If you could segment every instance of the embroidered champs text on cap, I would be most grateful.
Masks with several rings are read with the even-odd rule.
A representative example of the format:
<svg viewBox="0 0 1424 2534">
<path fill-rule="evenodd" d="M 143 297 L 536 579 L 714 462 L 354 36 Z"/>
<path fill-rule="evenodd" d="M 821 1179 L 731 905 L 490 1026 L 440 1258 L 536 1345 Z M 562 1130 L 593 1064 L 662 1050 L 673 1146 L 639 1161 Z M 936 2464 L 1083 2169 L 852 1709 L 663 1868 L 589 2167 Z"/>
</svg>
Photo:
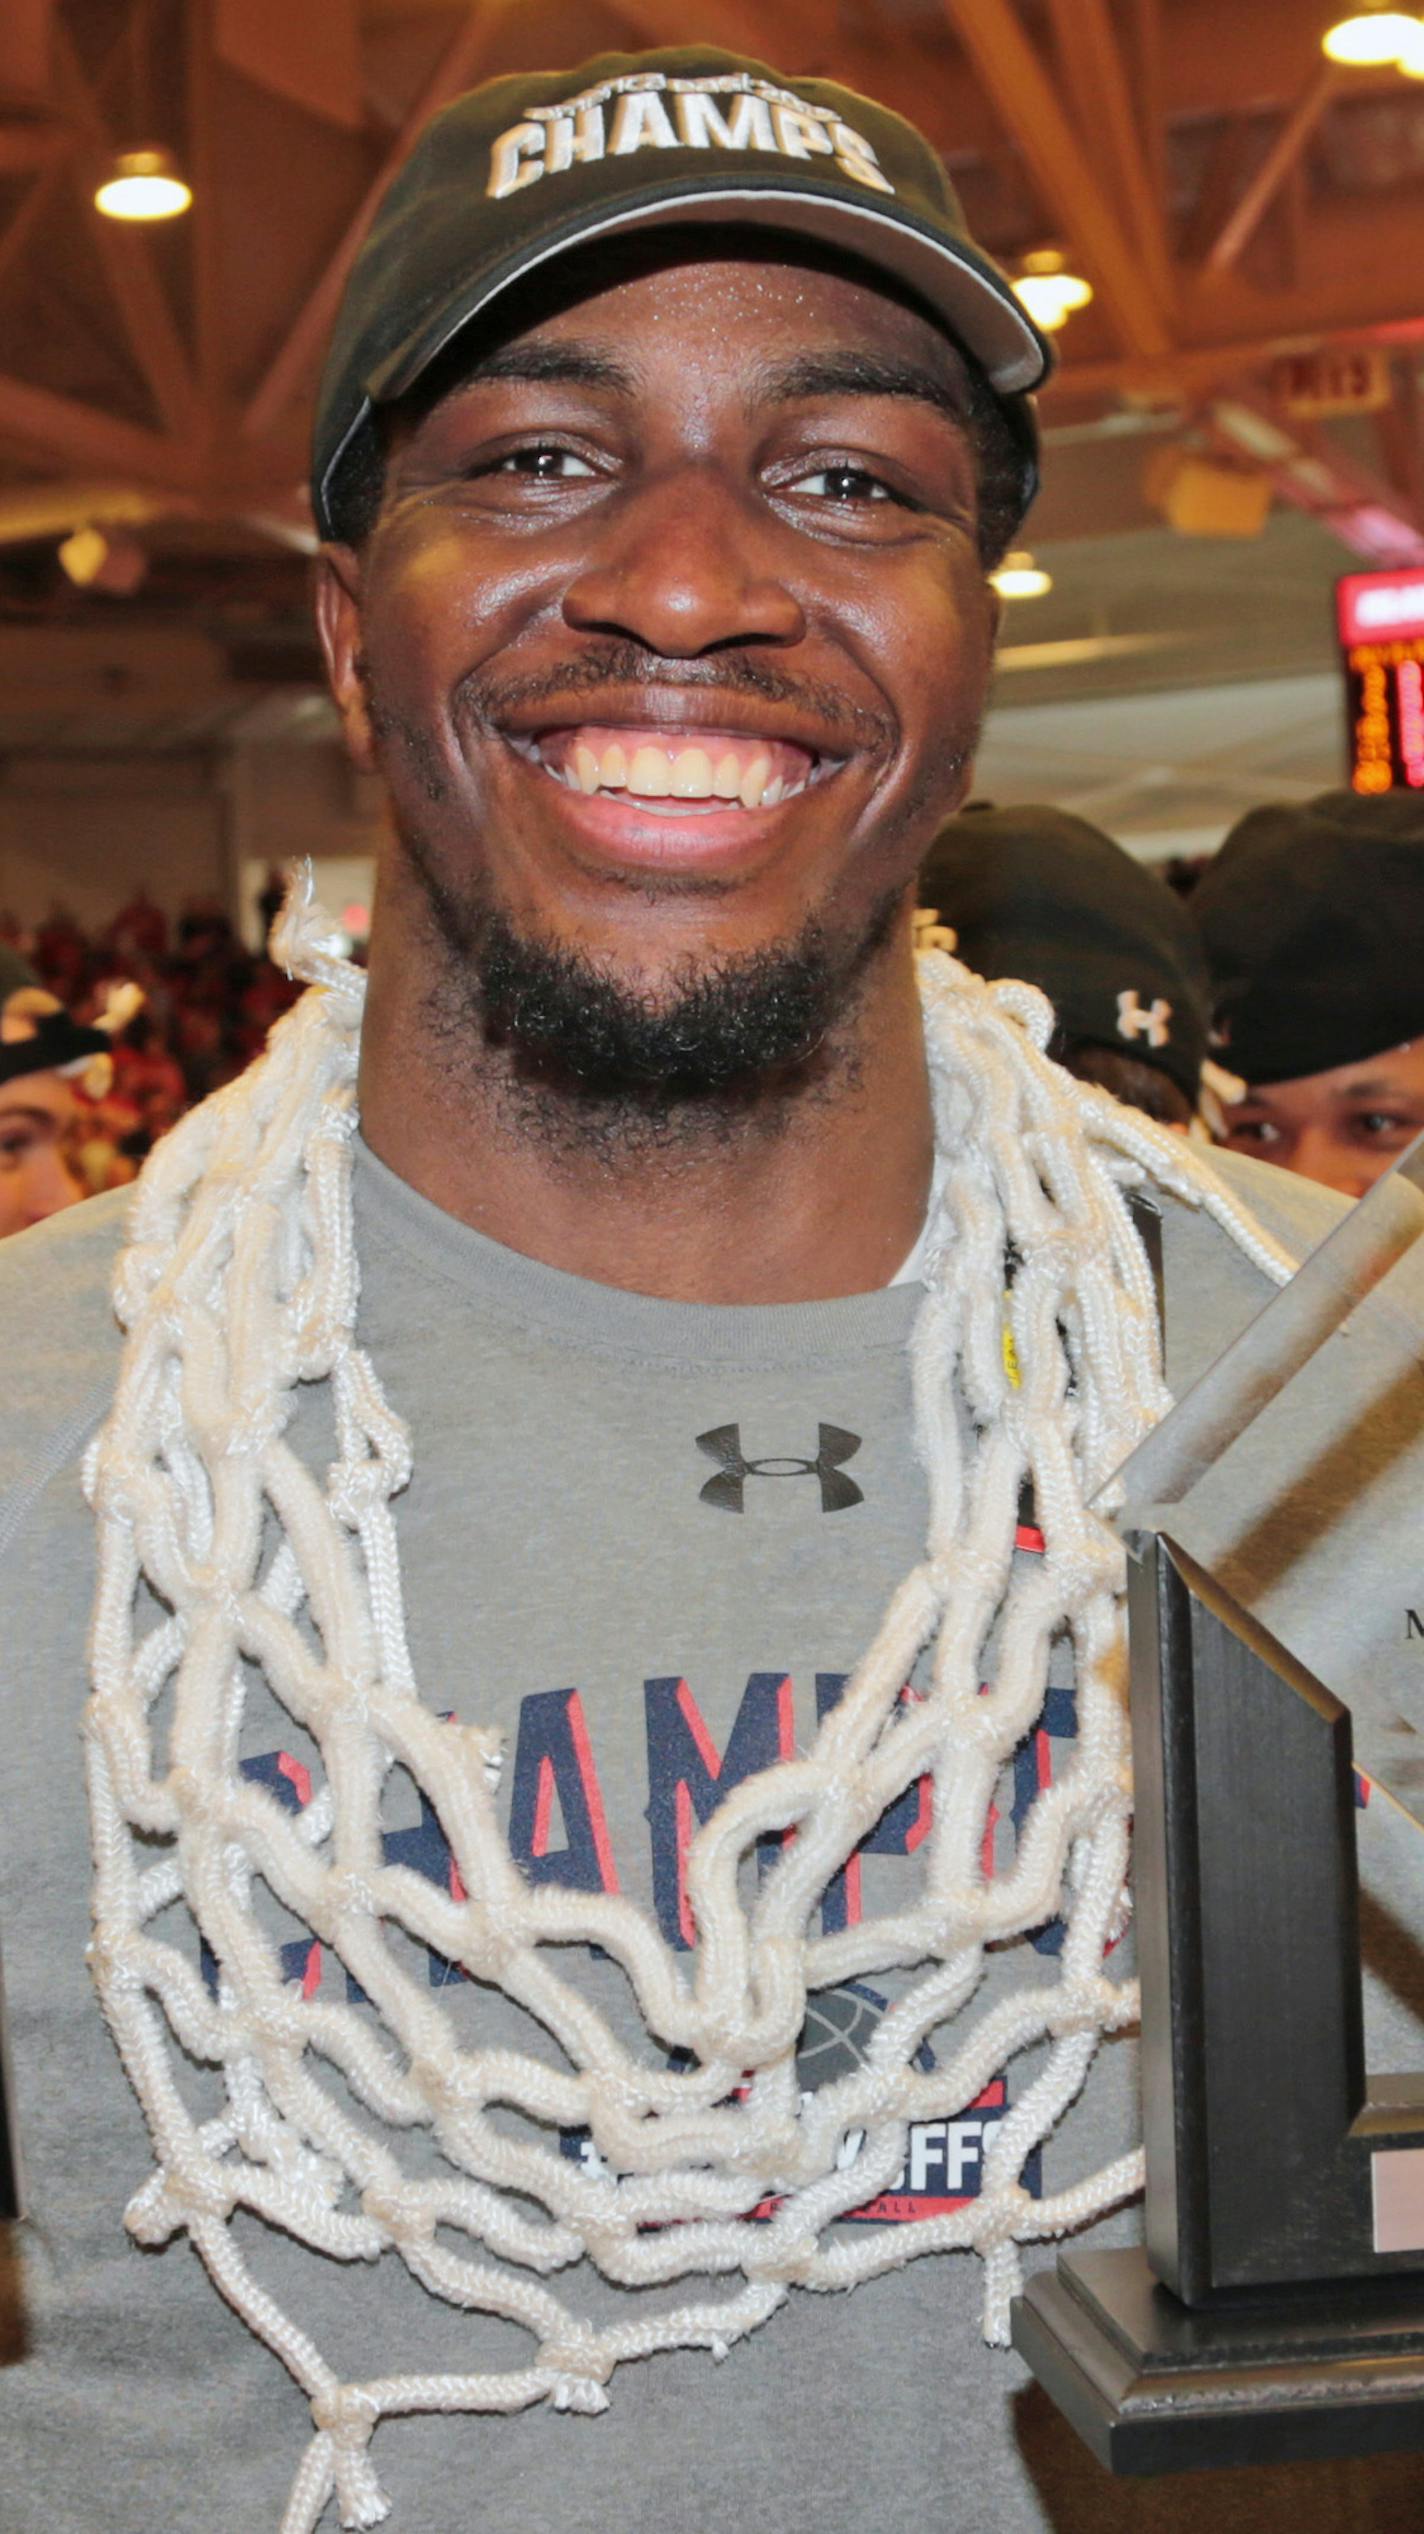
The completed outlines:
<svg viewBox="0 0 1424 2534">
<path fill-rule="evenodd" d="M 339 472 L 371 427 L 373 410 L 402 396 L 459 332 L 530 271 L 587 240 L 674 223 L 753 225 L 843 247 L 915 291 L 981 365 L 1013 421 L 1023 454 L 1022 507 L 1036 488 L 1036 445 L 1027 394 L 1048 375 L 1052 353 L 996 265 L 973 244 L 941 162 L 915 128 L 878 104 L 819 78 L 787 85 L 765 66 L 709 47 L 601 56 L 570 72 L 501 78 L 457 99 L 428 125 L 383 201 L 350 277 L 319 392 L 313 454 L 313 501 L 320 533 L 333 535 L 332 492 Z"/>
</svg>

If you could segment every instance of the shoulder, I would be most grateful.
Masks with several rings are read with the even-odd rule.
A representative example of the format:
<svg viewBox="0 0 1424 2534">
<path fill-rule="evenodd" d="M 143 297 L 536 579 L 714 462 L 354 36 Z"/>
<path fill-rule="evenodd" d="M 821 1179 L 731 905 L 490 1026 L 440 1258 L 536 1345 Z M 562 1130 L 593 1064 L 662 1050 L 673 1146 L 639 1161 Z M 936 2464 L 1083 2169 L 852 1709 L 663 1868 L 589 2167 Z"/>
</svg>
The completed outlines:
<svg viewBox="0 0 1424 2534">
<path fill-rule="evenodd" d="M 64 1457 L 77 1452 L 102 1410 L 116 1372 L 123 1338 L 109 1297 L 114 1264 L 124 1237 L 130 1191 L 124 1190 L 88 1201 L 0 1244 L 0 1327 L 4 1332 L 4 1373 L 0 1388 L 0 1506 L 17 1487 L 28 1490 Z"/>
<path fill-rule="evenodd" d="M 1196 1202 L 1158 1183 L 1151 1195 L 1162 1222 L 1165 1346 L 1168 1382 L 1178 1395 L 1198 1379 L 1271 1298 L 1279 1286 L 1256 1250 L 1260 1234 L 1298 1266 L 1349 1211 L 1343 1197 L 1295 1174 L 1230 1153 L 1192 1149 Z M 1213 1190 L 1222 1202 L 1212 1206 Z"/>
<path fill-rule="evenodd" d="M 1350 1209 L 1349 1199 L 1299 1174 L 1225 1150 L 1214 1149 L 1201 1155 L 1205 1167 L 1238 1203 L 1300 1263 L 1329 1234 Z"/>
</svg>

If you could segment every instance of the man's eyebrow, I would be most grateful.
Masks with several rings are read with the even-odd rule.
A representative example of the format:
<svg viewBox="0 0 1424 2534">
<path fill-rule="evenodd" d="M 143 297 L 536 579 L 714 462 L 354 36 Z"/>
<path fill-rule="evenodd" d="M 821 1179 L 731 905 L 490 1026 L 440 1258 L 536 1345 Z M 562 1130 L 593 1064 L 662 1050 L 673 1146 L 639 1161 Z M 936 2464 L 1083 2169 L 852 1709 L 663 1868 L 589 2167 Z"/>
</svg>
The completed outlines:
<svg viewBox="0 0 1424 2534">
<path fill-rule="evenodd" d="M 849 395 L 899 397 L 929 403 L 962 426 L 969 420 L 967 389 L 916 361 L 863 352 L 842 351 L 802 356 L 769 372 L 761 384 L 760 399 L 777 404 Z"/>
<path fill-rule="evenodd" d="M 506 382 L 590 386 L 628 395 L 636 390 L 635 372 L 609 354 L 592 345 L 576 342 L 514 343 L 497 348 L 471 365 L 458 384 L 464 386 Z"/>
<path fill-rule="evenodd" d="M 1391 1098 L 1406 1101 L 1418 1095 L 1387 1075 L 1377 1075 L 1363 1078 L 1337 1090 L 1332 1096 L 1341 1104 L 1352 1102 L 1362 1098 Z"/>
</svg>

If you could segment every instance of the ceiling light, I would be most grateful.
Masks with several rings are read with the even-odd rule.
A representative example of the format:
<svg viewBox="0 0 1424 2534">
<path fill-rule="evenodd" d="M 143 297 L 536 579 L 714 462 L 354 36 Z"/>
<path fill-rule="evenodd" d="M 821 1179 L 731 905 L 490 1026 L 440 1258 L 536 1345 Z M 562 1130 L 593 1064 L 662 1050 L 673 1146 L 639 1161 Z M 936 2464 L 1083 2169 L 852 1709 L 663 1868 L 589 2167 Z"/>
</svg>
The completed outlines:
<svg viewBox="0 0 1424 2534">
<path fill-rule="evenodd" d="M 1046 331 L 1056 331 L 1064 325 L 1069 315 L 1089 304 L 1094 294 L 1088 280 L 1067 270 L 1066 257 L 1057 249 L 1045 248 L 1024 256 L 1019 276 L 1012 282 L 1013 289 L 1034 322 Z"/>
<path fill-rule="evenodd" d="M 1015 550 L 1006 555 L 1002 564 L 988 576 L 991 584 L 1004 599 L 1033 598 L 1046 594 L 1053 586 L 1051 574 L 1035 563 L 1032 554 L 1026 550 Z"/>
<path fill-rule="evenodd" d="M 1365 0 L 1365 5 L 1356 8 L 1327 30 L 1321 40 L 1326 57 L 1338 63 L 1360 67 L 1380 67 L 1398 62 L 1413 47 L 1421 32 L 1420 18 L 1388 5 L 1388 0 Z"/>
<path fill-rule="evenodd" d="M 113 162 L 112 171 L 93 196 L 97 209 L 114 219 L 144 221 L 165 219 L 186 211 L 192 200 L 191 190 L 178 173 L 172 154 L 167 149 L 156 148 L 120 153 Z"/>
<path fill-rule="evenodd" d="M 92 525 L 83 525 L 66 538 L 57 549 L 58 559 L 69 580 L 79 588 L 98 589 L 112 595 L 131 596 L 146 576 L 149 556 L 140 541 L 120 530 L 106 532 Z"/>
<path fill-rule="evenodd" d="M 1411 34 L 1402 45 L 1396 57 L 1396 66 L 1405 76 L 1424 80 L 1424 18 L 1415 21 Z"/>
</svg>

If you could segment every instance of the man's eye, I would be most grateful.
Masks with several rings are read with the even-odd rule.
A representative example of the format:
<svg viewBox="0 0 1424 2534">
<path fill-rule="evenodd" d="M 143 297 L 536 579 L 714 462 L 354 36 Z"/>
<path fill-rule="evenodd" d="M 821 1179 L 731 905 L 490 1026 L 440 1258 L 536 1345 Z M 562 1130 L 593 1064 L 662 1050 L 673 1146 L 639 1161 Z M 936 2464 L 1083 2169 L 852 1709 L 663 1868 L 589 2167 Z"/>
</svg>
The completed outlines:
<svg viewBox="0 0 1424 2534">
<path fill-rule="evenodd" d="M 517 475 L 540 481 L 564 481 L 593 477 L 594 469 L 585 460 L 568 450 L 554 446 L 536 445 L 509 452 L 480 471 L 492 474 Z"/>
<path fill-rule="evenodd" d="M 1278 1128 L 1268 1119 L 1245 1119 L 1233 1118 L 1230 1122 L 1229 1141 L 1233 1144 L 1268 1146 L 1280 1140 Z"/>
<path fill-rule="evenodd" d="M 841 465 L 821 468 L 798 479 L 790 489 L 839 504 L 870 502 L 885 503 L 893 499 L 889 489 L 882 480 L 863 468 Z"/>
<path fill-rule="evenodd" d="M 1415 1123 L 1396 1113 L 1377 1110 L 1357 1114 L 1355 1121 L 1356 1128 L 1370 1139 L 1382 1139 L 1392 1136 L 1406 1138 L 1417 1131 Z"/>
</svg>

